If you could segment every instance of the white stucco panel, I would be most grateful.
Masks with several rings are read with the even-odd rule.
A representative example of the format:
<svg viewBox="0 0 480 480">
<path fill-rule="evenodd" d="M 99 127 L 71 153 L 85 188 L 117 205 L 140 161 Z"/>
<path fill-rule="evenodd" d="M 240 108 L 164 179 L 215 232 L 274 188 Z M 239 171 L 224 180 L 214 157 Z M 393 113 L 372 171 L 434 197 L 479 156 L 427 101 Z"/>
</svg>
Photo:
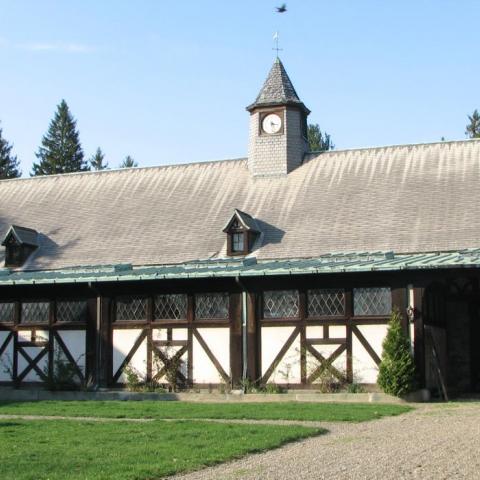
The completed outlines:
<svg viewBox="0 0 480 480">
<path fill-rule="evenodd" d="M 229 328 L 202 328 L 197 330 L 211 351 L 227 374 L 230 375 L 230 333 Z M 205 352 L 196 338 L 194 336 L 193 343 L 193 377 L 195 383 L 223 383 L 221 377 L 218 371 Z"/>
<path fill-rule="evenodd" d="M 113 331 L 113 374 L 116 374 L 123 361 L 132 348 L 142 331 L 141 329 L 118 329 Z M 134 355 L 129 364 L 143 379 L 146 374 L 146 362 L 147 358 L 146 354 L 147 348 L 147 340 L 145 338 Z M 125 377 L 123 372 L 119 379 L 119 382 L 125 382 Z"/>
<path fill-rule="evenodd" d="M 86 361 L 85 357 L 86 349 L 86 332 L 83 330 L 67 330 L 61 331 L 60 329 L 57 333 L 60 337 L 71 355 L 82 372 L 85 373 L 85 365 Z"/>
<path fill-rule="evenodd" d="M 3 382 L 11 381 L 11 376 L 13 365 L 13 336 L 9 342 L 4 351 L 0 357 L 0 381 L 5 381 Z M 3 345 L 10 333 L 11 332 L 5 331 L 0 331 L 0 346 Z"/>
<path fill-rule="evenodd" d="M 354 380 L 355 382 L 364 383 L 376 383 L 378 372 L 378 368 L 373 359 L 360 342 L 353 332 L 352 339 L 352 360 Z M 379 357 L 381 357 L 382 351 L 382 343 L 387 331 L 387 325 L 362 325 L 357 327 Z"/>
<path fill-rule="evenodd" d="M 329 337 L 332 338 L 345 339 L 346 337 L 346 326 L 329 326 Z"/>
<path fill-rule="evenodd" d="M 300 383 L 301 379 L 300 350 L 300 335 L 298 335 L 267 381 L 280 384 L 285 383 Z M 261 332 L 262 372 L 262 377 L 270 366 L 294 330 L 294 327 L 264 327 Z"/>
<path fill-rule="evenodd" d="M 306 336 L 309 340 L 310 339 L 314 338 L 323 339 L 323 336 L 324 330 L 323 326 L 307 326 L 306 329 Z"/>
</svg>

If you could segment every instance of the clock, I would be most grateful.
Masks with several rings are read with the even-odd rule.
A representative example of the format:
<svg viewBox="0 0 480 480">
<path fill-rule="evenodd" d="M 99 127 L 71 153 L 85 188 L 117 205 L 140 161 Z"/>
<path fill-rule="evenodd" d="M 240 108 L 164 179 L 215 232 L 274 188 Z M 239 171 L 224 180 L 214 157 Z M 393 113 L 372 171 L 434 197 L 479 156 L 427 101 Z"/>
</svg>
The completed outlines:
<svg viewBox="0 0 480 480">
<path fill-rule="evenodd" d="M 270 113 L 263 118 L 262 125 L 262 129 L 265 133 L 270 134 L 274 134 L 279 133 L 282 127 L 282 119 L 278 114 L 274 113 Z"/>
</svg>

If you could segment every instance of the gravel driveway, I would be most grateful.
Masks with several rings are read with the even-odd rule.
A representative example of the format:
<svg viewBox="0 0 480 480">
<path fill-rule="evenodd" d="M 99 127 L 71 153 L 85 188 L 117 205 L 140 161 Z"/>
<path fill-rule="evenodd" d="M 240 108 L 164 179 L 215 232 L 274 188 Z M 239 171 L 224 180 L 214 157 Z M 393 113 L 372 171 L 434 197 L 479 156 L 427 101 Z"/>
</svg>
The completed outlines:
<svg viewBox="0 0 480 480">
<path fill-rule="evenodd" d="M 359 424 L 339 423 L 323 423 L 330 433 L 286 446 L 279 449 L 260 454 L 251 455 L 242 459 L 174 478 L 183 480 L 228 479 L 336 479 L 436 479 L 480 479 L 480 403 L 419 405 L 414 412 L 403 415 Z"/>
</svg>

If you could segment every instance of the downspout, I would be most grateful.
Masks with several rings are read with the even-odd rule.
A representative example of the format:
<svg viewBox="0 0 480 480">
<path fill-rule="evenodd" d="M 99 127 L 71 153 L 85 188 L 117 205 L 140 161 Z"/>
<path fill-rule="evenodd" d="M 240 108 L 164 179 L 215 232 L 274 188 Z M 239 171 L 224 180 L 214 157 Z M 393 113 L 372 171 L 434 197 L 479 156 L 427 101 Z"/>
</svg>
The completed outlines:
<svg viewBox="0 0 480 480">
<path fill-rule="evenodd" d="M 243 358 L 242 367 L 242 382 L 245 389 L 245 385 L 247 377 L 248 355 L 247 332 L 247 323 L 248 319 L 247 306 L 247 290 L 245 284 L 241 281 L 238 275 L 235 277 L 235 281 L 242 290 L 242 360 Z"/>
</svg>

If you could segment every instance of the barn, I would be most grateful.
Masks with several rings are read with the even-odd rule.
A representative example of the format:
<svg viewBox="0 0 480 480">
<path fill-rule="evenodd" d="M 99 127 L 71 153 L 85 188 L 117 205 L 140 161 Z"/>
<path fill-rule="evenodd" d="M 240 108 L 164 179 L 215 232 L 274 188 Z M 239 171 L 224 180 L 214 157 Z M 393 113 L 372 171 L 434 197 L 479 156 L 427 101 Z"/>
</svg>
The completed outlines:
<svg viewBox="0 0 480 480">
<path fill-rule="evenodd" d="M 388 320 L 394 307 L 399 308 L 423 385 L 434 390 L 443 384 L 452 395 L 480 390 L 480 220 L 475 212 L 480 202 L 480 142 L 472 140 L 320 152 L 308 151 L 307 118 L 310 112 L 299 97 L 281 61 L 277 57 L 256 100 L 246 108 L 250 116 L 248 158 L 165 166 L 88 172 L 0 181 L 0 383 L 17 387 L 43 384 L 52 380 L 56 361 L 67 363 L 78 382 L 108 389 L 125 385 L 127 373 L 133 371 L 146 381 L 167 382 L 173 375 L 180 388 L 205 388 L 241 385 L 248 381 L 263 385 L 273 383 L 293 389 L 314 389 L 326 379 L 374 386 Z"/>
</svg>

